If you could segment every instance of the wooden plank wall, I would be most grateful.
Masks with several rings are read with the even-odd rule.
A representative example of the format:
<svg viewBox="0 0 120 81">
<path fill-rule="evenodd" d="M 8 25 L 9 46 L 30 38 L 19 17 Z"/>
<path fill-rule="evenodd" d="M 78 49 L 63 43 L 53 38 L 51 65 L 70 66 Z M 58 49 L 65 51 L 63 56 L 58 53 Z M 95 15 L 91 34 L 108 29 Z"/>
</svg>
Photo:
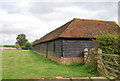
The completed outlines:
<svg viewBox="0 0 120 81">
<path fill-rule="evenodd" d="M 60 40 L 56 40 L 43 43 L 36 45 L 33 47 L 33 50 L 44 54 L 48 53 L 48 56 L 51 55 L 59 57 L 63 56 L 61 55 L 62 53 L 62 49 L 61 51 L 62 45 L 61 47 L 62 39 L 58 39 Z M 55 49 L 54 47 L 55 45 Z"/>
<path fill-rule="evenodd" d="M 80 40 L 70 39 L 64 39 L 63 42 L 63 56 L 66 57 L 84 57 L 84 53 L 83 55 L 84 51 L 85 47 L 86 48 L 90 49 L 94 47 L 95 47 L 95 43 L 91 40 L 82 40 L 78 39 Z"/>
</svg>

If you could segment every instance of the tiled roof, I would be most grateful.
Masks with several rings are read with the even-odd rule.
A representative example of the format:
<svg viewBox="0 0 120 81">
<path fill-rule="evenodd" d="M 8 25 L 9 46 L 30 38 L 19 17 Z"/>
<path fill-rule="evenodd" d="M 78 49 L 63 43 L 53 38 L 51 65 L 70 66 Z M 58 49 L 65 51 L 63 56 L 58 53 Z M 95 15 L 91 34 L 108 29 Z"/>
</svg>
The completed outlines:
<svg viewBox="0 0 120 81">
<path fill-rule="evenodd" d="M 47 34 L 41 38 L 36 42 L 34 44 L 40 43 L 46 41 L 54 39 L 61 37 L 70 38 L 95 38 L 96 34 L 97 35 L 102 31 L 112 33 L 118 33 L 118 30 L 120 30 L 120 27 L 113 21 L 106 21 L 96 20 L 82 19 L 74 18 L 74 19 L 70 21 L 58 28 L 51 32 Z"/>
</svg>

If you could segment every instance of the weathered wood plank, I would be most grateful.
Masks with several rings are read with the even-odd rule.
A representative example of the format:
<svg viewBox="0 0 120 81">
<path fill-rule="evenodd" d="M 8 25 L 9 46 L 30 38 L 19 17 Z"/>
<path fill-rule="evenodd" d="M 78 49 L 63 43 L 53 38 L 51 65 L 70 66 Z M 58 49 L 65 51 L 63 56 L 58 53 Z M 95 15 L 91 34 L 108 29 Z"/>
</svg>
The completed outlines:
<svg viewBox="0 0 120 81">
<path fill-rule="evenodd" d="M 112 65 L 118 66 L 118 62 L 116 65 L 114 62 L 107 61 L 103 59 L 101 59 L 102 61 Z"/>
<path fill-rule="evenodd" d="M 87 63 L 92 63 L 90 62 L 94 63 L 97 62 L 97 66 L 98 70 L 100 73 L 108 78 L 112 76 L 113 77 L 117 79 L 119 78 L 118 74 L 120 74 L 119 71 L 120 73 L 118 66 L 119 68 L 120 61 L 119 63 L 120 56 L 113 54 L 102 54 L 102 50 L 98 49 L 100 50 L 97 52 L 93 50 L 88 51 L 89 54 L 87 59 Z"/>
</svg>

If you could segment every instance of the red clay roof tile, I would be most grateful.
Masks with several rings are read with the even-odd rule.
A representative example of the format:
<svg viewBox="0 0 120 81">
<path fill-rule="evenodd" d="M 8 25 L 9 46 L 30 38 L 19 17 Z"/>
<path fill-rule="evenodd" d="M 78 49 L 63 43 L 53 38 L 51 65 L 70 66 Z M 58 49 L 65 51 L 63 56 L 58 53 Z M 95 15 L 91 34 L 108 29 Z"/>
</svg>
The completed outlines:
<svg viewBox="0 0 120 81">
<path fill-rule="evenodd" d="M 41 38 L 36 42 L 34 44 L 40 43 L 46 41 L 61 37 L 72 38 L 95 38 L 96 34 L 97 35 L 102 31 L 108 32 L 111 33 L 119 33 L 120 27 L 113 21 L 106 21 L 96 20 L 82 19 L 74 18 L 74 19 L 70 21 L 58 28 L 51 32 L 47 34 Z"/>
</svg>

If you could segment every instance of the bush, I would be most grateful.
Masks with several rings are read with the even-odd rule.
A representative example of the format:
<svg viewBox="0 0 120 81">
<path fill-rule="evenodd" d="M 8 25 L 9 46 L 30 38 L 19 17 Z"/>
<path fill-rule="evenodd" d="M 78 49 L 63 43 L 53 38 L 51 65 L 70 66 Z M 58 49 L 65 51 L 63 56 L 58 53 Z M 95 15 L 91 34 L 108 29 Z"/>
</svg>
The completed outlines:
<svg viewBox="0 0 120 81">
<path fill-rule="evenodd" d="M 29 50 L 32 48 L 31 45 L 32 47 L 31 43 L 27 42 L 25 43 L 25 47 L 28 51 Z"/>
<path fill-rule="evenodd" d="M 20 48 L 20 46 L 21 45 L 17 44 L 16 43 L 15 48 L 19 49 L 17 48 Z"/>
<path fill-rule="evenodd" d="M 22 46 L 20 47 L 25 50 L 29 50 L 33 47 L 31 47 L 31 43 L 27 42 L 26 42 L 24 46 Z"/>
<path fill-rule="evenodd" d="M 15 45 L 3 45 L 3 47 L 15 47 Z"/>
<path fill-rule="evenodd" d="M 119 42 L 120 40 L 118 37 L 120 35 L 116 34 L 112 34 L 104 32 L 101 32 L 101 34 L 97 36 L 96 35 L 96 40 L 94 40 L 97 44 L 99 48 L 101 48 L 102 49 L 104 53 L 111 54 L 120 54 L 120 50 L 118 49 L 120 46 Z"/>
<path fill-rule="evenodd" d="M 21 46 L 22 49 L 27 50 L 25 46 Z"/>
</svg>

